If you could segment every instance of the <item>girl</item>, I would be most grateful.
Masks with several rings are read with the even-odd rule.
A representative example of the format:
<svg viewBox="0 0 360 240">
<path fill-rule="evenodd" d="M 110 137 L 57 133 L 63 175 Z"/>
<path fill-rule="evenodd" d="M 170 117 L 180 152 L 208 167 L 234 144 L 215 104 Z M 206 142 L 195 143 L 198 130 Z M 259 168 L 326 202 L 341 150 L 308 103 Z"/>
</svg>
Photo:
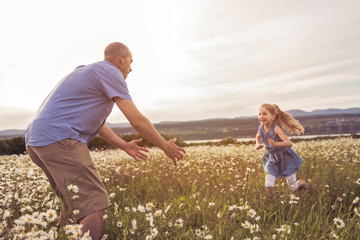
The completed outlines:
<svg viewBox="0 0 360 240">
<path fill-rule="evenodd" d="M 264 169 L 267 173 L 265 180 L 265 186 L 268 187 L 270 200 L 277 194 L 274 188 L 276 178 L 282 177 L 286 177 L 288 183 L 292 191 L 305 189 L 306 190 L 310 188 L 309 184 L 302 180 L 296 181 L 296 172 L 300 170 L 303 160 L 292 148 L 292 143 L 287 136 L 283 132 L 299 134 L 304 132 L 304 129 L 302 125 L 288 113 L 284 112 L 275 104 L 262 104 L 259 109 L 259 114 L 258 118 L 261 124 L 260 124 L 256 138 L 256 150 L 260 149 L 264 146 L 260 143 L 264 143 L 267 151 L 264 153 L 263 160 Z"/>
</svg>

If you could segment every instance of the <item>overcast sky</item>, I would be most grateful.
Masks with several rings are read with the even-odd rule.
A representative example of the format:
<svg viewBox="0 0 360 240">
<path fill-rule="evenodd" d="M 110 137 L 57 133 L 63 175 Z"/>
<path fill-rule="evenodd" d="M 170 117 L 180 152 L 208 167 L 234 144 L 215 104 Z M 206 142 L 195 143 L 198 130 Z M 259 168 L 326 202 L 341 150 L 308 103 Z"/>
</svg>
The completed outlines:
<svg viewBox="0 0 360 240">
<path fill-rule="evenodd" d="M 102 60 L 104 49 L 109 42 L 118 41 L 125 43 L 132 50 L 133 58 L 132 71 L 126 80 L 133 100 L 143 114 L 155 123 L 162 121 L 181 121 L 223 117 L 228 118 L 257 115 L 258 106 L 265 102 L 278 104 L 283 110 L 298 109 L 309 111 L 317 109 L 359 107 L 360 97 L 360 0 L 307 0 L 303 1 L 279 0 L 176 0 L 127 1 L 119 0 L 88 1 L 15 0 L 0 2 L 0 130 L 11 129 L 24 129 L 48 94 L 60 80 L 77 66 Z M 107 120 L 112 123 L 128 122 L 116 107 Z"/>
</svg>

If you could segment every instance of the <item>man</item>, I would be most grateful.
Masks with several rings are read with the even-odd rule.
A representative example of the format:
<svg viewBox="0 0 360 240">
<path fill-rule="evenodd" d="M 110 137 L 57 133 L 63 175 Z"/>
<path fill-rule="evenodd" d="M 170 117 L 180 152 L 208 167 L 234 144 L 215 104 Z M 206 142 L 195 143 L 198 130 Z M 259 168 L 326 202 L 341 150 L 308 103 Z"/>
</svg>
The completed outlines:
<svg viewBox="0 0 360 240">
<path fill-rule="evenodd" d="M 133 140 L 129 144 L 115 134 L 104 122 L 110 113 L 115 103 L 136 130 L 145 138 L 163 151 L 176 165 L 176 161 L 182 159 L 185 150 L 175 144 L 176 138 L 166 141 L 156 130 L 150 121 L 143 115 L 139 111 L 131 99 L 125 80 L 131 71 L 132 55 L 129 49 L 123 44 L 115 41 L 107 46 L 104 53 L 104 60 L 85 66 L 79 66 L 59 83 L 42 104 L 35 117 L 26 130 L 25 139 L 27 151 L 33 162 L 37 164 L 45 173 L 53 189 L 60 198 L 65 200 L 65 207 L 79 210 L 78 218 L 83 226 L 81 231 L 86 232 L 90 230 L 91 239 L 99 239 L 104 211 L 109 205 L 108 195 L 100 179 L 99 174 L 90 156 L 87 143 L 98 134 L 106 141 L 115 146 L 120 148 L 137 161 L 146 159 L 146 149 L 137 145 L 142 139 Z M 79 188 L 78 192 L 79 198 L 69 201 L 69 192 L 66 187 L 70 184 L 76 184 Z"/>
</svg>

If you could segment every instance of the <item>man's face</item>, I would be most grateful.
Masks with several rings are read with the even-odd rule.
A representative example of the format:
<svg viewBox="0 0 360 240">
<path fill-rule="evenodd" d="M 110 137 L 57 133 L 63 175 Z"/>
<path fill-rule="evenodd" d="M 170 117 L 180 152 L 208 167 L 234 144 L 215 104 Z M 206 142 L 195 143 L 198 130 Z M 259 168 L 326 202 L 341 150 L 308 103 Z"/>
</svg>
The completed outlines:
<svg viewBox="0 0 360 240">
<path fill-rule="evenodd" d="M 132 71 L 131 64 L 133 61 L 132 55 L 130 51 L 128 54 L 124 56 L 124 55 L 120 57 L 119 71 L 120 70 L 122 72 L 124 79 L 126 79 L 129 73 Z"/>
</svg>

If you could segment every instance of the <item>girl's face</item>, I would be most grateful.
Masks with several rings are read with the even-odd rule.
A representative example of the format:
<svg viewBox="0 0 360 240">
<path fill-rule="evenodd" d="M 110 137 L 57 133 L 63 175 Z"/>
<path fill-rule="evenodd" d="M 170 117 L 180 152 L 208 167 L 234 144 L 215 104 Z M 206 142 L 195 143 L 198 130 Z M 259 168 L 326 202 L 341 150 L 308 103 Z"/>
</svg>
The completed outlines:
<svg viewBox="0 0 360 240">
<path fill-rule="evenodd" d="M 270 126 L 272 125 L 275 118 L 275 115 L 272 115 L 265 107 L 261 107 L 260 109 L 259 107 L 259 113 L 258 118 L 262 126 L 263 125 Z"/>
</svg>

